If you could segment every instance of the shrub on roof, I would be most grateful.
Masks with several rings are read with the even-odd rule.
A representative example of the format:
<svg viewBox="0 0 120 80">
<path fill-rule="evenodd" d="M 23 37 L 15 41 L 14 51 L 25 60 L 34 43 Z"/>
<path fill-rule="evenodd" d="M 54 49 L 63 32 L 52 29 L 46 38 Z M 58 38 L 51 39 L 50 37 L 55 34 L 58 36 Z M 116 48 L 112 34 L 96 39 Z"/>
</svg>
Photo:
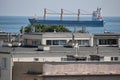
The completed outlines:
<svg viewBox="0 0 120 80">
<path fill-rule="evenodd" d="M 28 33 L 31 32 L 32 32 L 34 26 L 35 29 L 35 32 L 55 32 L 53 31 L 60 32 L 71 32 L 69 29 L 62 25 L 48 25 L 50 26 L 46 25 L 37 24 L 33 25 L 29 25 L 24 27 L 24 32 Z M 23 28 L 21 28 L 20 32 L 22 33 L 23 29 L 22 31 Z"/>
</svg>

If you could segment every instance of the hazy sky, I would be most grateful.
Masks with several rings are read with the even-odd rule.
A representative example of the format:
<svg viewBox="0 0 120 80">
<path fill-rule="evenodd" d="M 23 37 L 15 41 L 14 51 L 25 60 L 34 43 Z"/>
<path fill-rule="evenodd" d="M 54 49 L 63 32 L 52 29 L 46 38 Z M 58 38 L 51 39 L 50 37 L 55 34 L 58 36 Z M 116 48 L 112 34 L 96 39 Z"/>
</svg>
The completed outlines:
<svg viewBox="0 0 120 80">
<path fill-rule="evenodd" d="M 59 12 L 61 8 L 69 10 L 75 12 L 77 12 L 77 9 L 80 9 L 88 11 L 89 12 L 93 12 L 91 11 L 96 10 L 97 7 L 101 7 L 102 9 L 103 15 L 106 16 L 120 16 L 120 0 L 0 0 L 0 15 L 9 16 L 9 15 L 16 16 L 33 16 L 35 14 L 41 16 L 43 15 L 43 9 L 46 8 Z"/>
</svg>

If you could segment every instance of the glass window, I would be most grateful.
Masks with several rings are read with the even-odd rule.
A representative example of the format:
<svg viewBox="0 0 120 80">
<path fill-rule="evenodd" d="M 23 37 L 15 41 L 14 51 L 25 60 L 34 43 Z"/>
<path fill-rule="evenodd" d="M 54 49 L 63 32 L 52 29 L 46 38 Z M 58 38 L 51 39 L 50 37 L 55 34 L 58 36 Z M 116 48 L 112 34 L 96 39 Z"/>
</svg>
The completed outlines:
<svg viewBox="0 0 120 80">
<path fill-rule="evenodd" d="M 89 46 L 89 40 L 78 40 L 78 44 L 81 46 Z"/>
<path fill-rule="evenodd" d="M 37 42 L 36 41 L 32 41 L 32 45 L 35 46 L 36 46 Z"/>
<path fill-rule="evenodd" d="M 53 45 L 59 45 L 59 41 L 57 40 L 53 40 Z"/>
<path fill-rule="evenodd" d="M 111 61 L 118 61 L 118 57 L 111 57 Z"/>
<path fill-rule="evenodd" d="M 117 39 L 99 39 L 99 45 L 116 45 L 117 43 Z"/>
<path fill-rule="evenodd" d="M 78 40 L 78 44 L 81 45 L 81 40 Z"/>
<path fill-rule="evenodd" d="M 83 40 L 83 44 L 86 46 L 90 45 L 89 44 L 89 41 L 87 40 Z"/>
<path fill-rule="evenodd" d="M 52 41 L 51 40 L 47 40 L 46 43 L 48 45 L 52 45 Z"/>
<path fill-rule="evenodd" d="M 27 39 L 24 39 L 24 44 L 27 44 Z"/>
<path fill-rule="evenodd" d="M 7 69 L 7 58 L 2 58 L 2 69 Z"/>
<path fill-rule="evenodd" d="M 118 61 L 118 57 L 114 57 L 114 60 L 117 61 Z"/>
<path fill-rule="evenodd" d="M 39 61 L 39 58 L 34 58 L 34 61 Z"/>
<path fill-rule="evenodd" d="M 48 45 L 62 45 L 66 44 L 66 40 L 47 40 L 46 43 Z"/>
<path fill-rule="evenodd" d="M 65 45 L 66 44 L 66 40 L 60 40 L 59 43 L 59 45 Z"/>
</svg>

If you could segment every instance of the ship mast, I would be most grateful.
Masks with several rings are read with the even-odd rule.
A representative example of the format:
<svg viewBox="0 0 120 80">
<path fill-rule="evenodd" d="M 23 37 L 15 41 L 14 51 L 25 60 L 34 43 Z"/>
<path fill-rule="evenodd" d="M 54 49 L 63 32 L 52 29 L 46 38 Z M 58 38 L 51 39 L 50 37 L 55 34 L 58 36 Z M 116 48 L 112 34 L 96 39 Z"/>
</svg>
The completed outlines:
<svg viewBox="0 0 120 80">
<path fill-rule="evenodd" d="M 44 8 L 44 20 L 46 20 L 46 15 L 47 13 L 46 8 Z"/>
<path fill-rule="evenodd" d="M 63 20 L 63 9 L 61 9 L 61 14 L 60 19 Z"/>
<path fill-rule="evenodd" d="M 80 21 L 80 15 L 92 15 L 90 14 L 85 14 L 87 13 L 81 14 L 81 12 L 79 8 L 77 13 L 74 13 L 70 11 L 63 9 L 62 8 L 60 13 L 59 13 L 49 9 L 44 8 L 44 16 L 43 17 L 45 21 L 46 19 L 47 14 L 54 15 L 60 15 L 60 20 L 63 20 L 63 15 L 77 15 L 77 20 Z M 49 11 L 51 12 L 46 12 Z M 64 12 L 65 11 L 67 12 Z"/>
<path fill-rule="evenodd" d="M 78 22 L 80 19 L 80 9 L 78 9 L 78 13 L 77 18 L 78 16 Z"/>
</svg>

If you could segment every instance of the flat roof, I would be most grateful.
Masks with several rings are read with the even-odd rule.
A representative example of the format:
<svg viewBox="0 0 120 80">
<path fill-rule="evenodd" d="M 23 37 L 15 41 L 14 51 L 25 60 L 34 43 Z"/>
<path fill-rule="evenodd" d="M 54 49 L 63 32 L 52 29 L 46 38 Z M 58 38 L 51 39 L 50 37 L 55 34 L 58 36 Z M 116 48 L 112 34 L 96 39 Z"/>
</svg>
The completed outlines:
<svg viewBox="0 0 120 80">
<path fill-rule="evenodd" d="M 106 33 L 99 33 L 93 34 L 96 36 L 120 36 L 120 33 L 116 33 L 108 32 Z"/>
<path fill-rule="evenodd" d="M 87 33 L 79 33 L 65 32 L 42 32 L 38 33 L 37 31 L 37 33 L 35 32 L 33 33 L 29 33 L 22 36 L 25 38 L 32 38 L 30 39 L 34 38 L 38 38 L 37 39 L 39 38 L 39 39 L 42 38 L 72 38 L 73 33 L 75 37 L 76 38 L 88 38 L 93 37 L 93 34 Z M 39 36 L 40 37 L 38 37 L 38 36 Z"/>
<path fill-rule="evenodd" d="M 75 55 L 76 51 L 75 53 L 75 48 L 68 48 L 61 46 L 51 46 L 49 51 L 38 51 L 38 50 L 37 46 L 36 48 L 24 47 L 10 47 L 12 48 L 4 47 L 0 47 L 0 53 L 5 52 L 9 52 L 13 53 L 14 56 L 19 56 L 23 57 L 21 56 L 27 56 L 25 57 L 30 56 L 28 57 L 32 56 L 31 57 L 35 56 L 38 57 L 38 56 L 45 57 L 57 57 L 69 55 Z M 106 56 L 120 56 L 120 49 L 117 47 L 99 47 L 99 53 L 98 55 L 97 52 L 97 48 L 95 47 L 79 47 L 77 53 L 79 56 L 83 56 L 96 55 L 97 53 L 97 55 Z"/>
</svg>

